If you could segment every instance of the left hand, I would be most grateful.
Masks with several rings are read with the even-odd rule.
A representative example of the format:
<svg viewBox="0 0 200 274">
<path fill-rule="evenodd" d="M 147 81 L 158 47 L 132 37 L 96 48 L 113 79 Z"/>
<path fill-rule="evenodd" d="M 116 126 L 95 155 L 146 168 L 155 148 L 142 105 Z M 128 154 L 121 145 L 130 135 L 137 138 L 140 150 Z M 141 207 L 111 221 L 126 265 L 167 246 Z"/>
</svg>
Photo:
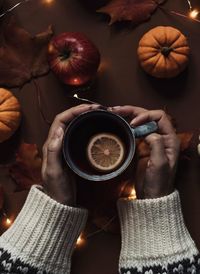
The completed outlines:
<svg viewBox="0 0 200 274">
<path fill-rule="evenodd" d="M 173 185 L 179 152 L 180 144 L 179 140 L 172 125 L 164 111 L 160 110 L 152 110 L 150 111 L 142 108 L 131 106 L 124 106 L 120 107 L 115 107 L 108 109 L 117 114 L 122 116 L 127 117 L 131 120 L 130 124 L 134 127 L 138 126 L 145 123 L 152 121 L 156 121 L 158 125 L 158 133 L 153 133 L 145 137 L 145 142 L 149 145 L 150 151 L 150 157 L 146 163 L 146 167 L 145 171 L 140 169 L 139 179 L 136 183 L 136 193 L 138 198 L 146 199 L 147 198 L 158 198 L 170 194 L 174 189 L 174 185 Z M 139 165 L 140 168 L 140 162 Z"/>
<path fill-rule="evenodd" d="M 44 192 L 57 202 L 71 206 L 74 206 L 76 202 L 76 187 L 74 175 L 69 169 L 65 163 L 63 166 L 62 155 L 62 142 L 65 130 L 70 121 L 72 120 L 81 113 L 99 108 L 99 105 L 93 105 L 83 104 L 69 109 L 57 115 L 51 127 L 49 132 L 48 137 L 43 147 L 42 177 L 43 181 Z"/>
</svg>

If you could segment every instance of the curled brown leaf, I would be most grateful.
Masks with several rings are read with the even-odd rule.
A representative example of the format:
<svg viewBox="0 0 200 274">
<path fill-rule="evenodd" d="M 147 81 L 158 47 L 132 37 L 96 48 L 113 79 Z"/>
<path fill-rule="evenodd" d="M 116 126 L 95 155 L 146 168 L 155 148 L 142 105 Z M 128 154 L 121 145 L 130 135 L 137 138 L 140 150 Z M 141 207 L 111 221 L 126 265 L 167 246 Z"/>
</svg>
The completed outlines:
<svg viewBox="0 0 200 274">
<path fill-rule="evenodd" d="M 12 164 L 9 170 L 11 176 L 15 182 L 17 186 L 16 192 L 17 191 L 28 190 L 34 184 L 41 184 L 42 180 L 41 175 L 41 169 L 42 161 L 39 155 L 38 150 L 36 144 L 32 144 L 22 143 L 19 148 L 16 154 L 16 159 L 14 164 Z"/>
<path fill-rule="evenodd" d="M 2 31 L 2 39 L 0 50 L 0 85 L 8 87 L 14 87 L 23 86 L 26 82 L 30 81 L 33 77 L 37 77 L 46 74 L 49 70 L 49 66 L 47 60 L 47 46 L 51 37 L 53 34 L 51 25 L 45 32 L 32 36 L 25 30 L 17 25 L 14 19 L 12 18 L 9 23 L 5 24 Z"/>
<path fill-rule="evenodd" d="M 167 0 L 158 0 L 160 1 L 152 0 L 110 0 L 108 4 L 101 8 L 96 11 L 98 12 L 108 14 L 110 17 L 110 21 L 109 23 L 110 25 L 118 21 L 130 21 L 135 24 L 137 24 L 147 20 L 150 18 L 152 13 L 157 9 L 158 5 L 159 5 L 165 2 Z"/>
</svg>

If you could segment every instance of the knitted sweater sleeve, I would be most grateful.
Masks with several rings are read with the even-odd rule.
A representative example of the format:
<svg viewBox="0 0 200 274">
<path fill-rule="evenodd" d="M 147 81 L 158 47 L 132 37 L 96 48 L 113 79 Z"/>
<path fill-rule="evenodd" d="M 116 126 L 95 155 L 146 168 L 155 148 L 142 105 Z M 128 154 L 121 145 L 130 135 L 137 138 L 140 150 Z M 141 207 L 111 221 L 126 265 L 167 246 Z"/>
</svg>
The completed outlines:
<svg viewBox="0 0 200 274">
<path fill-rule="evenodd" d="M 197 249 L 184 223 L 178 190 L 171 194 L 162 198 L 142 200 L 136 200 L 120 199 L 118 202 L 118 209 L 121 227 L 122 244 L 119 263 L 119 272 L 122 274 L 178 274 L 196 274 L 200 273 L 200 257 Z"/>
<path fill-rule="evenodd" d="M 0 273 L 10 273 L 14 274 L 18 273 L 39 274 L 69 274 L 70 272 L 71 257 L 76 241 L 86 222 L 87 216 L 87 211 L 84 209 L 70 207 L 59 203 L 52 199 L 43 192 L 41 187 L 34 185 L 31 189 L 23 207 L 12 226 L 0 237 Z"/>
</svg>

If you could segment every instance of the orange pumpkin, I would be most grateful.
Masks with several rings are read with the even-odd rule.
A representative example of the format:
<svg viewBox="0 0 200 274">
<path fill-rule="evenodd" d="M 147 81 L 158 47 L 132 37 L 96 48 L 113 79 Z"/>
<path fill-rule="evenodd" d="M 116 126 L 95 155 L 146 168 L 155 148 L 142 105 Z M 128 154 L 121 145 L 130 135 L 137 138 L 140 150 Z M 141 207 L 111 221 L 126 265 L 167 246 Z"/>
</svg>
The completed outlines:
<svg viewBox="0 0 200 274">
<path fill-rule="evenodd" d="M 181 73 L 186 67 L 188 63 L 190 50 L 187 39 L 180 31 L 172 27 L 168 26 L 159 26 L 152 29 L 146 33 L 144 35 L 139 42 L 138 50 L 137 51 L 140 63 L 143 69 L 149 74 L 155 77 L 160 78 L 169 78 L 174 77 Z"/>
<path fill-rule="evenodd" d="M 17 129 L 20 123 L 21 115 L 20 109 L 20 105 L 16 97 L 9 91 L 3 88 L 0 88 L 0 143 L 10 138 L 14 133 Z"/>
</svg>

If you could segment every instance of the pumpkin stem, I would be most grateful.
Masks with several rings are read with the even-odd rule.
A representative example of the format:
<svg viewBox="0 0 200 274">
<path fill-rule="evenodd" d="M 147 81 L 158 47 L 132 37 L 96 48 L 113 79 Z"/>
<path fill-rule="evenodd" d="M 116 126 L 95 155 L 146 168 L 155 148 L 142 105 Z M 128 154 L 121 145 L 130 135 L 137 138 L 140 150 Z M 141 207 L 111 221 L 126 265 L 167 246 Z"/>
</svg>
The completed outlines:
<svg viewBox="0 0 200 274">
<path fill-rule="evenodd" d="M 172 51 L 174 50 L 170 47 L 165 46 L 161 48 L 161 52 L 166 58 L 170 53 Z"/>
</svg>

